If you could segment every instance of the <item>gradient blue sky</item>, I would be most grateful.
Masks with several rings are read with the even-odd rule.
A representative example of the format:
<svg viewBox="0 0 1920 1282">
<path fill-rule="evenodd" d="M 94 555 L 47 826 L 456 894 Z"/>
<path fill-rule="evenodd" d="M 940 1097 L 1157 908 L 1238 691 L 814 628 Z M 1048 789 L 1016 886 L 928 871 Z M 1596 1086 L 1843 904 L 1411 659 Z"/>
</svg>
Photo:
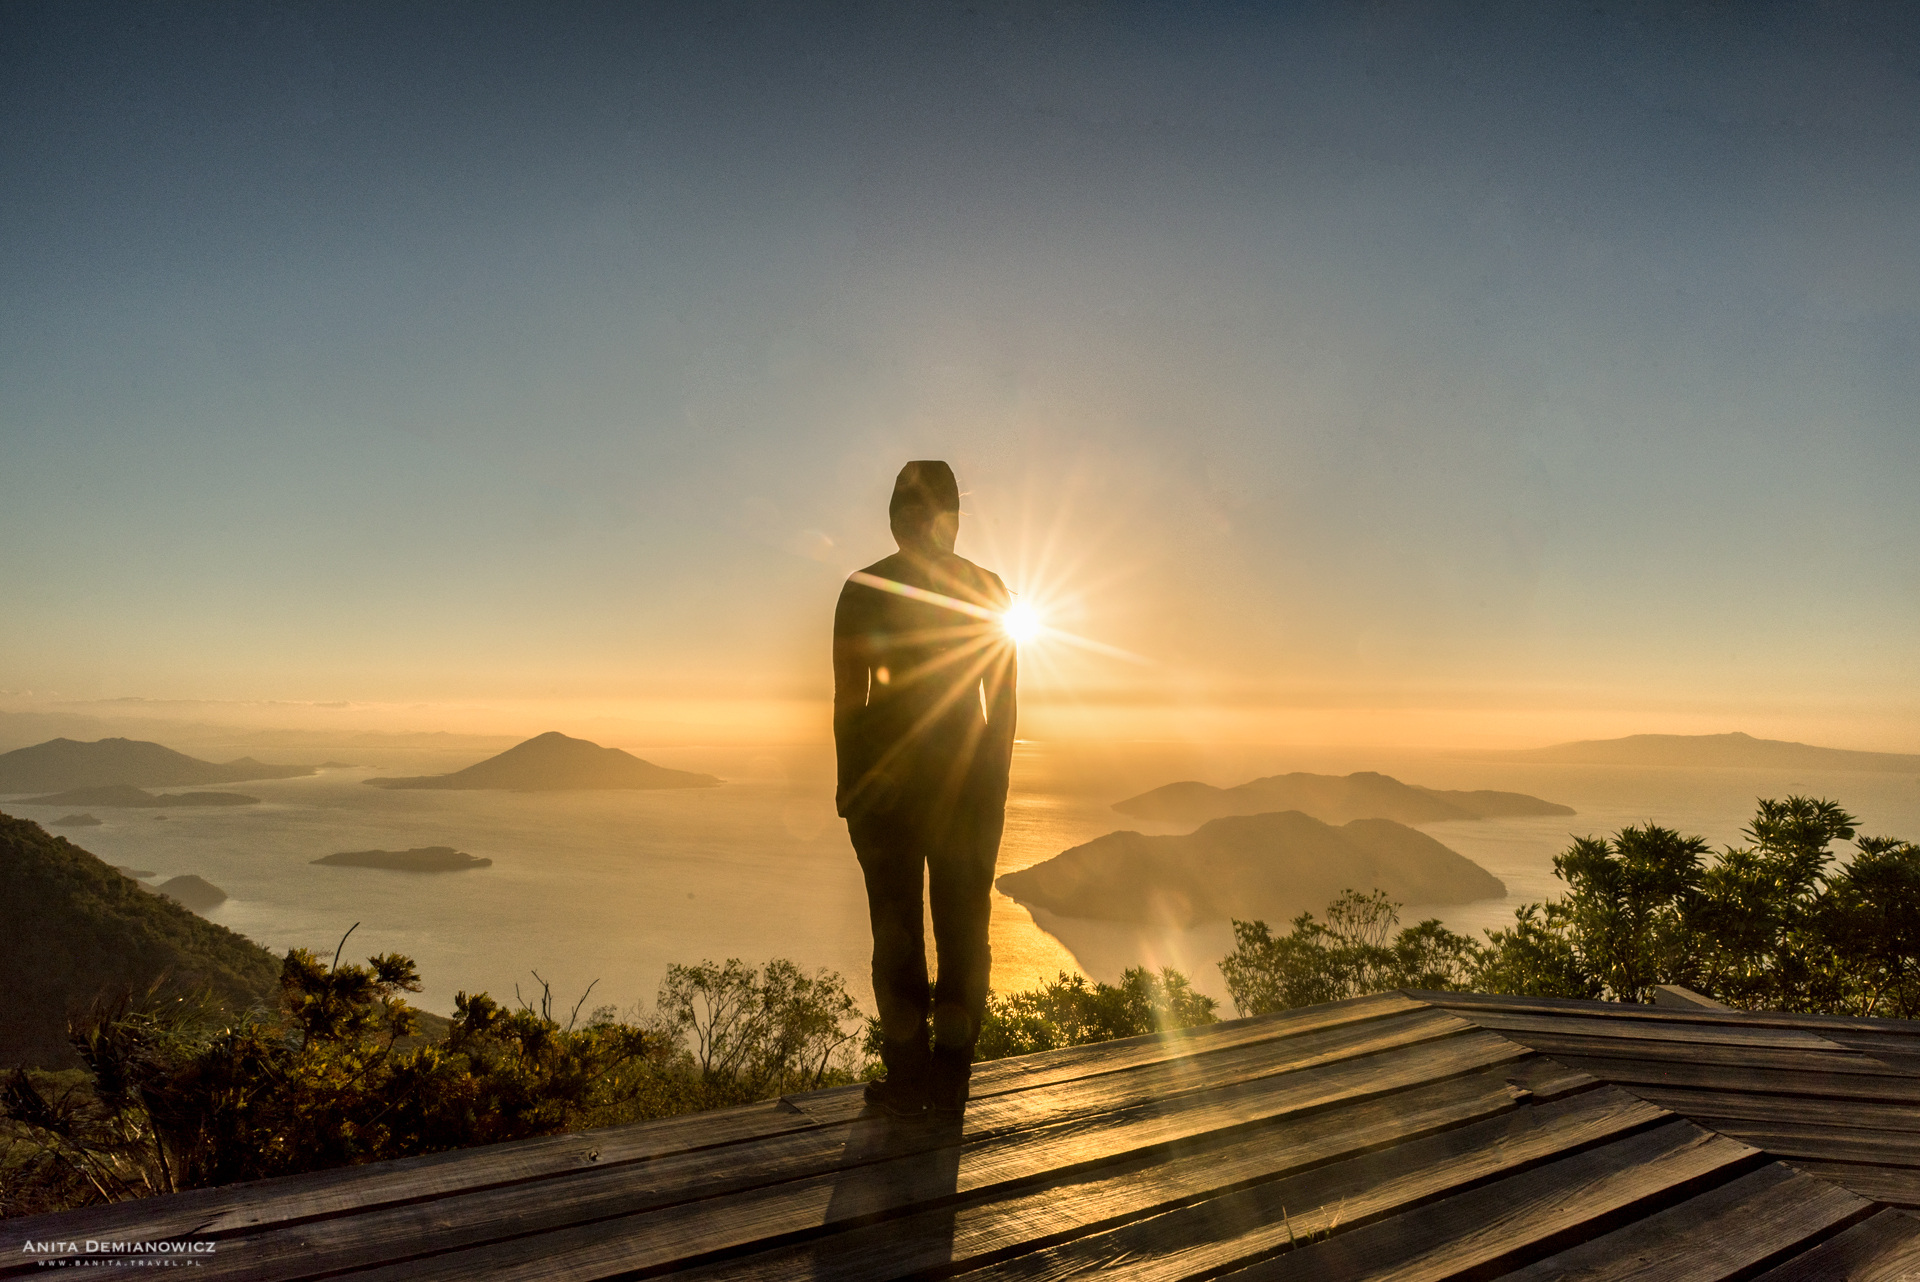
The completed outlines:
<svg viewBox="0 0 1920 1282">
<path fill-rule="evenodd" d="M 961 549 L 1148 666 L 1036 655 L 1032 698 L 1111 710 L 1110 733 L 1163 734 L 1227 708 L 1240 735 L 1318 736 L 1332 718 L 1418 708 L 1426 741 L 1720 728 L 1920 752 L 1920 11 L 1900 5 L 451 5 L 1 4 L 0 29 L 0 688 L 6 697 L 482 703 L 819 700 L 837 579 L 889 550 L 883 506 L 904 458 L 948 457 L 969 493 Z"/>
</svg>

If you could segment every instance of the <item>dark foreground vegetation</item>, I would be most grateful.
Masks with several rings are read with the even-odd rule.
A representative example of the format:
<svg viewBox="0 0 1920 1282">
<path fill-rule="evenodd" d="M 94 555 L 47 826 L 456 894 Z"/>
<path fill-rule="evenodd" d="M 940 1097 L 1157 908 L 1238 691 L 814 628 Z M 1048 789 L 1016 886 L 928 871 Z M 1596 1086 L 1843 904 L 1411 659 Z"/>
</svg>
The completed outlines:
<svg viewBox="0 0 1920 1282">
<path fill-rule="evenodd" d="M 1513 924 L 1477 943 L 1430 920 L 1395 932 L 1397 908 L 1384 895 L 1349 892 L 1331 906 L 1323 922 L 1303 913 L 1287 935 L 1275 936 L 1264 922 L 1234 921 L 1237 947 L 1220 965 L 1239 1013 L 1247 1015 L 1399 987 L 1646 1002 L 1659 984 L 1679 984 L 1738 1008 L 1902 1018 L 1920 1018 L 1920 845 L 1889 837 L 1860 837 L 1853 860 L 1838 867 L 1833 843 L 1853 839 L 1858 821 L 1833 801 L 1796 797 L 1760 801 L 1744 845 L 1712 857 L 1704 841 L 1653 825 L 1628 827 L 1610 839 L 1580 838 L 1554 860 L 1565 895 L 1520 909 Z"/>
<path fill-rule="evenodd" d="M 250 985 L 205 981 L 256 966 L 251 954 L 164 915 L 149 922 L 145 896 L 121 906 L 183 956 L 209 967 L 191 993 L 172 980 L 94 1007 L 69 1026 L 77 1070 L 12 1072 L 0 1103 L 0 1212 L 11 1215 L 674 1115 L 855 1081 L 871 1072 L 877 1032 L 836 975 L 777 960 L 757 969 L 737 961 L 670 967 L 651 1012 L 556 1010 L 547 987 L 507 1008 L 485 994 L 459 996 L 451 1022 L 421 1014 L 406 1003 L 421 988 L 411 959 L 393 953 L 345 964 L 296 949 L 281 960 L 275 1001 L 245 1004 Z M 1652 825 L 1576 841 L 1555 860 L 1566 894 L 1525 909 L 1481 944 L 1429 920 L 1402 929 L 1387 895 L 1347 891 L 1319 918 L 1304 913 L 1281 935 L 1261 921 L 1235 921 L 1236 948 L 1220 965 L 1237 1010 L 1244 1016 L 1399 987 L 1646 1001 L 1659 983 L 1679 983 L 1738 1007 L 1920 1017 L 1920 846 L 1888 838 L 1861 838 L 1851 863 L 1838 867 L 1833 843 L 1854 838 L 1856 821 L 1832 801 L 1761 801 L 1745 846 L 1710 857 L 1703 842 Z M 992 997 L 977 1056 L 990 1059 L 1214 1022 L 1216 1005 L 1177 972 L 1134 969 L 1115 986 L 1066 975 L 1036 990 Z M 119 905 L 128 891 L 82 867 L 75 886 L 84 901 Z M 41 863 L 55 868 L 79 850 L 62 842 Z"/>
</svg>

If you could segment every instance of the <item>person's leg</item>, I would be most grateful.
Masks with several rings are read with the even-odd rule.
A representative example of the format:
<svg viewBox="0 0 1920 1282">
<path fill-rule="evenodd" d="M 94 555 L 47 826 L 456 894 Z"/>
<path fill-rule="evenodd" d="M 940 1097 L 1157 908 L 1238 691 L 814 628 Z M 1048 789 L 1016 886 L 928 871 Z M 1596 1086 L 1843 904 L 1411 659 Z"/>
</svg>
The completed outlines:
<svg viewBox="0 0 1920 1282">
<path fill-rule="evenodd" d="M 946 1112 L 964 1106 L 974 1046 L 978 1039 L 985 1012 L 991 965 L 989 930 L 991 889 L 1004 818 L 1003 806 L 978 804 L 962 806 L 942 839 L 928 853 L 930 894 L 939 976 L 933 996 L 933 1104 Z"/>
<path fill-rule="evenodd" d="M 900 1092 L 923 1097 L 929 1060 L 927 1026 L 930 998 L 923 925 L 924 854 L 906 826 L 869 820 L 848 823 L 867 889 L 873 942 L 872 979 L 883 1036 L 881 1055 L 894 1096 L 874 1100 L 897 1112 L 914 1112 L 914 1100 Z"/>
</svg>

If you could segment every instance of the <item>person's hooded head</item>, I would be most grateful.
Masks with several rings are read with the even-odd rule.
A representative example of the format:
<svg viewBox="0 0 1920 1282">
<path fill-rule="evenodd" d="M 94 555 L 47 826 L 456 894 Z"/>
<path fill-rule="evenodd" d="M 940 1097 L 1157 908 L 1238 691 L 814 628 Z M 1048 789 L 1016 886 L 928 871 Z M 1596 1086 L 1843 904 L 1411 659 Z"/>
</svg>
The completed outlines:
<svg viewBox="0 0 1920 1282">
<path fill-rule="evenodd" d="M 957 481 L 947 462 L 936 460 L 916 460 L 906 463 L 897 477 L 889 507 L 890 527 L 902 551 L 952 552 L 957 536 L 960 503 Z"/>
</svg>

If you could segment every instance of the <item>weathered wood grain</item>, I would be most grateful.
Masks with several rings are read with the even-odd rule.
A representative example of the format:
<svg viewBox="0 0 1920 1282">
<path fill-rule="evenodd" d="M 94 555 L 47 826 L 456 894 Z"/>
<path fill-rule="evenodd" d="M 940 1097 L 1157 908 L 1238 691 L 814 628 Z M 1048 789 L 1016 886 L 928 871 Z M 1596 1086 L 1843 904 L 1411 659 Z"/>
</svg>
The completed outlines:
<svg viewBox="0 0 1920 1282">
<path fill-rule="evenodd" d="M 1870 1075 L 1847 1071 L 1864 1057 L 1848 1057 L 1847 1065 L 1834 1065 L 1830 1070 L 1784 1069 L 1761 1063 L 1747 1065 L 1696 1062 L 1685 1055 L 1685 1047 L 1674 1048 L 1678 1053 L 1651 1058 L 1634 1055 L 1621 1043 L 1612 1043 L 1607 1054 L 1592 1053 L 1571 1039 L 1519 1034 L 1506 1034 L 1541 1052 L 1609 1081 L 1737 1093 L 1777 1095 L 1920 1106 L 1920 1079 L 1892 1072 Z M 1755 1051 L 1756 1056 L 1773 1052 Z"/>
<path fill-rule="evenodd" d="M 1814 1031 L 1831 1030 L 1858 1037 L 1886 1036 L 1895 1039 L 1920 1038 L 1920 1020 L 1766 1011 L 1678 1011 L 1657 1006 L 1576 999 L 1403 989 L 1397 991 L 1406 997 L 1442 1008 L 1469 1010 L 1494 1009 L 1550 1015 L 1562 1014 L 1655 1022 L 1702 1023 L 1720 1022 Z"/>
<path fill-rule="evenodd" d="M 1886 1136 L 1890 1143 L 1906 1146 L 1909 1152 L 1920 1147 L 1920 1107 L 1864 1101 L 1822 1099 L 1802 1095 L 1746 1093 L 1638 1083 L 1630 1088 L 1644 1097 L 1656 1100 L 1674 1111 L 1716 1125 L 1735 1122 L 1798 1128 L 1810 1135 L 1816 1132 L 1832 1132 L 1836 1138 Z"/>
<path fill-rule="evenodd" d="M 623 1270 L 673 1268 L 780 1245 L 835 1227 L 853 1227 L 877 1217 L 948 1205 L 994 1189 L 1096 1168 L 1140 1150 L 1223 1129 L 1397 1093 L 1427 1082 L 1515 1061 L 1515 1046 L 1490 1034 L 1476 1032 L 1409 1047 L 1398 1054 L 1354 1059 L 1244 1084 L 1239 1090 L 1167 1100 L 1139 1099 L 1131 1109 L 1038 1133 L 1028 1128 L 993 1140 L 891 1158 L 714 1198 L 563 1227 L 532 1237 L 485 1243 L 388 1270 L 372 1269 L 367 1276 L 475 1278 L 514 1276 L 531 1267 L 553 1277 L 599 1277 Z M 384 1246 L 363 1255 L 368 1262 L 394 1258 Z"/>
<path fill-rule="evenodd" d="M 1650 1063 L 1689 1063 L 1704 1066 L 1749 1067 L 1783 1072 L 1836 1073 L 1884 1081 L 1889 1089 L 1900 1091 L 1904 1085 L 1920 1082 L 1912 1073 L 1856 1051 L 1691 1044 L 1684 1042 L 1595 1037 L 1538 1030 L 1526 1033 L 1512 1032 L 1505 1034 L 1547 1053 L 1604 1059 L 1628 1059 Z"/>
<path fill-rule="evenodd" d="M 1267 1282 L 1272 1279 L 1339 1279 L 1348 1282 L 1390 1277 L 1402 1282 L 1448 1279 L 1472 1269 L 1477 1276 L 1491 1276 L 1516 1268 L 1743 1173 L 1759 1159 L 1752 1149 L 1677 1120 L 1648 1132 L 1569 1156 L 1317 1241 L 1300 1249 L 1284 1250 L 1232 1275 L 1239 1282 Z M 1123 1267 L 1115 1272 L 1121 1278 L 1178 1276 Z"/>
<path fill-rule="evenodd" d="M 1788 1164 L 1813 1176 L 1839 1184 L 1874 1200 L 1911 1209 L 1920 1209 L 1920 1170 L 1912 1166 L 1898 1166 L 1789 1157 Z"/>
<path fill-rule="evenodd" d="M 166 1197 L 23 1219 L 19 1222 L 43 1238 L 221 1236 L 248 1229 L 350 1214 L 362 1209 L 534 1181 L 682 1153 L 699 1152 L 853 1119 L 861 1113 L 857 1086 L 671 1119 L 194 1191 Z M 988 1062 L 976 1067 L 974 1092 L 981 1098 L 1251 1046 L 1428 1010 L 1424 1004 L 1390 992 L 1322 1006 L 1113 1042 Z"/>
<path fill-rule="evenodd" d="M 1850 1050 L 1811 1031 L 1773 1027 L 1759 1027 L 1721 1020 L 1711 1023 L 1667 1023 L 1648 1020 L 1624 1021 L 1581 1014 L 1545 1015 L 1482 1007 L 1469 1011 L 1443 1007 L 1459 1013 L 1481 1027 L 1522 1037 L 1529 1032 L 1565 1037 L 1579 1035 L 1602 1039 L 1664 1042 L 1691 1045 L 1791 1049 L 1848 1055 Z"/>
<path fill-rule="evenodd" d="M 1920 1219 L 1899 1210 L 1885 1210 L 1757 1277 L 1754 1282 L 1907 1282 L 1920 1276 Z"/>
<path fill-rule="evenodd" d="M 761 1252 L 677 1274 L 691 1282 L 723 1278 L 739 1282 L 815 1277 L 855 1282 L 895 1278 L 951 1266 L 972 1266 L 1098 1231 L 1252 1184 L 1385 1149 L 1501 1114 L 1537 1098 L 1531 1087 L 1557 1088 L 1570 1080 L 1557 1065 L 1535 1059 L 1244 1132 L 1214 1133 L 1193 1144 L 1134 1155 L 1083 1174 L 1044 1179 L 998 1196 L 863 1226 L 774 1251 Z M 1592 1118 L 1604 1113 L 1622 1131 L 1663 1116 L 1650 1106 L 1597 1096 L 1594 1101 L 1563 1107 L 1586 1118 L 1587 1133 L 1596 1129 Z"/>
<path fill-rule="evenodd" d="M 1296 1251 L 1329 1232 L 1361 1232 L 1365 1225 L 1395 1222 L 1423 1206 L 1523 1170 L 1531 1180 L 1569 1160 L 1580 1163 L 1569 1186 L 1602 1179 L 1613 1163 L 1640 1164 L 1658 1180 L 1678 1180 L 1750 1158 L 1750 1151 L 1652 1111 L 1622 1091 L 1604 1088 L 1556 1104 L 1531 1107 L 1400 1146 L 1226 1194 L 1108 1230 L 997 1262 L 987 1271 L 994 1277 L 1055 1280 L 1099 1275 L 1148 1282 L 1212 1275 Z M 1600 1159 L 1582 1158 L 1582 1152 L 1610 1154 Z M 1337 1270 L 1317 1276 L 1345 1277 Z"/>
<path fill-rule="evenodd" d="M 1870 1213 L 1871 1201 L 1773 1162 L 1733 1181 L 1549 1257 L 1506 1276 L 1513 1282 L 1718 1282 L 1795 1253 L 1847 1221 Z"/>
</svg>

